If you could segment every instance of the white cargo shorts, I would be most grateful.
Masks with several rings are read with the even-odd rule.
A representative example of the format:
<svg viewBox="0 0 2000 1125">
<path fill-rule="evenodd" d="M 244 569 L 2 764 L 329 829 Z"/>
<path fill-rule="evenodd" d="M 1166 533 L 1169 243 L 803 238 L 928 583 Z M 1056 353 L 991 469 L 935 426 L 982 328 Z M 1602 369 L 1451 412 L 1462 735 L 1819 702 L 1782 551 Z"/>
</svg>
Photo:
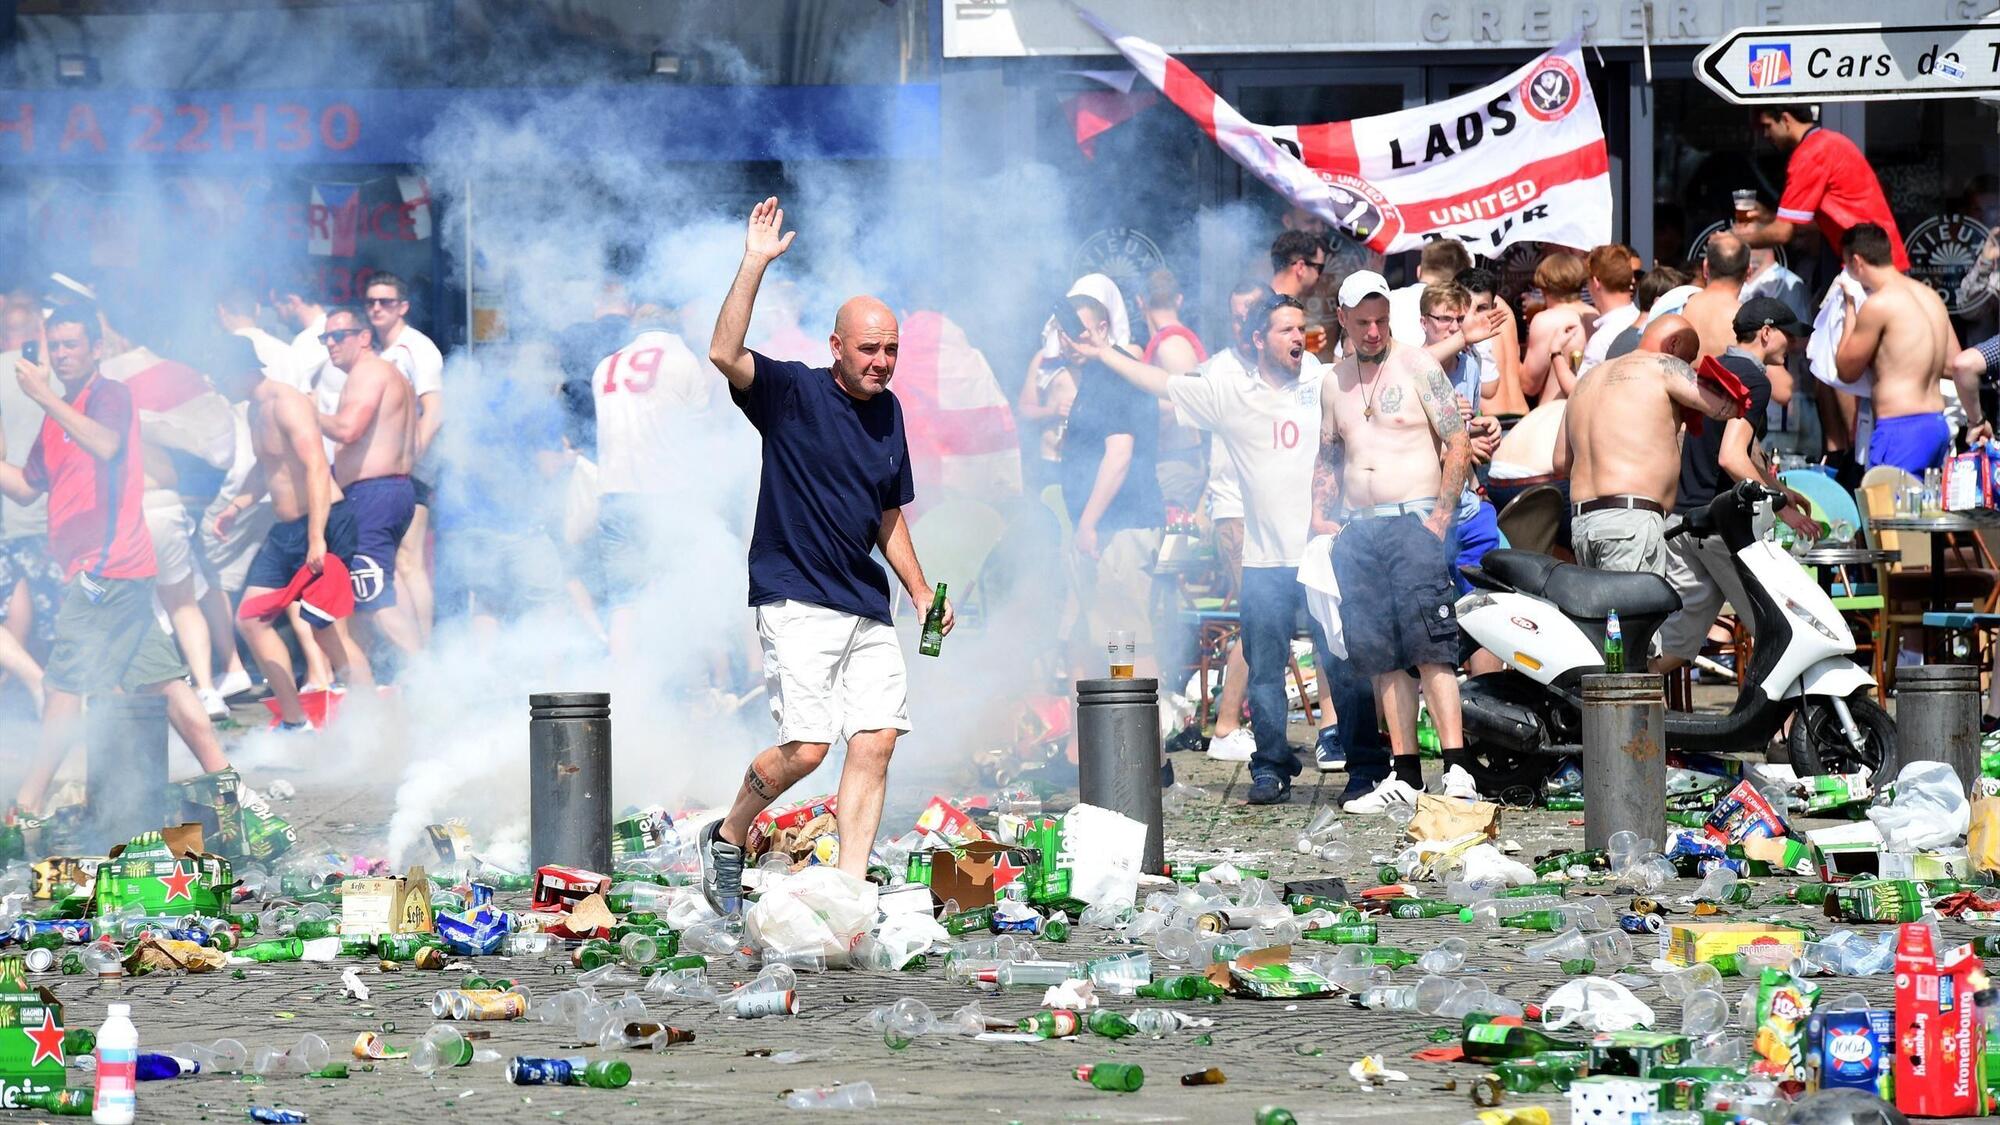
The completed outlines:
<svg viewBox="0 0 2000 1125">
<path fill-rule="evenodd" d="M 833 743 L 858 732 L 887 729 L 908 733 L 906 666 L 894 627 L 874 620 L 794 599 L 757 607 L 757 620 L 771 710 L 779 729 L 778 742 Z"/>
</svg>

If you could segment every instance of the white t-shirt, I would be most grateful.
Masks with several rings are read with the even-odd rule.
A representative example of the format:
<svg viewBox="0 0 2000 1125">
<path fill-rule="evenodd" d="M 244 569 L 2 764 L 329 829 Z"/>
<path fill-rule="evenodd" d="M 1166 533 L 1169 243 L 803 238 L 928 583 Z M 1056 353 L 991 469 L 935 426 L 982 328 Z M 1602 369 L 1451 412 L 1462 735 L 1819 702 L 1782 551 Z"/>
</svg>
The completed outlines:
<svg viewBox="0 0 2000 1125">
<path fill-rule="evenodd" d="M 1390 306 L 1390 328 L 1392 337 L 1400 342 L 1420 347 L 1426 342 L 1421 319 L 1421 299 L 1427 287 L 1424 282 L 1417 282 L 1391 291 L 1388 295 Z"/>
<path fill-rule="evenodd" d="M 266 377 L 303 390 L 298 378 L 296 361 L 292 348 L 259 328 L 253 326 L 235 330 L 234 334 L 247 339 L 251 344 Z"/>
<path fill-rule="evenodd" d="M 1669 290 L 1658 298 L 1650 312 L 1653 318 L 1681 313 L 1689 298 L 1701 291 L 1701 286 L 1686 284 Z"/>
<path fill-rule="evenodd" d="M 430 338 L 412 326 L 404 324 L 395 342 L 380 350 L 379 355 L 401 371 L 418 396 L 441 392 L 443 359 L 440 351 Z"/>
<path fill-rule="evenodd" d="M 1168 398 L 1187 421 L 1216 433 L 1241 482 L 1245 524 L 1244 567 L 1298 567 L 1304 551 L 1310 523 L 1312 470 L 1318 451 L 1321 418 L 1320 391 L 1326 368 L 1307 353 L 1298 380 L 1277 388 L 1253 371 L 1240 379 L 1215 379 L 1196 374 L 1177 376 L 1168 382 Z"/>
<path fill-rule="evenodd" d="M 1609 348 L 1618 335 L 1637 321 L 1640 311 L 1635 304 L 1628 303 L 1601 315 L 1597 318 L 1595 327 L 1588 339 L 1579 371 L 1579 375 L 1606 359 Z"/>
<path fill-rule="evenodd" d="M 1218 437 L 1210 451 L 1207 496 L 1210 519 L 1244 518 L 1244 509 L 1241 486 L 1233 461 L 1221 447 Z M 1197 367 L 1194 372 L 1210 379 L 1243 379 L 1249 376 L 1234 348 L 1226 348 Z"/>
<path fill-rule="evenodd" d="M 686 487 L 686 466 L 702 432 L 714 428 L 705 418 L 712 406 L 719 381 L 701 365 L 685 342 L 672 332 L 650 328 L 600 362 L 592 376 L 592 392 L 596 410 L 599 480 L 603 493 L 660 493 Z"/>
<path fill-rule="evenodd" d="M 337 409 L 340 385 L 344 385 L 345 375 L 331 364 L 329 351 L 319 339 L 325 330 L 327 316 L 322 312 L 294 337 L 291 345 L 293 372 L 300 390 L 313 397 L 320 413 L 333 414 Z M 328 382 L 334 384 L 329 394 Z"/>
<path fill-rule="evenodd" d="M 17 467 L 25 464 L 44 421 L 44 410 L 21 391 L 15 373 L 15 362 L 22 357 L 18 349 L 0 352 L 0 433 L 4 433 L 7 462 Z M 45 536 L 47 531 L 47 496 L 46 492 L 27 505 L 21 505 L 8 498 L 0 497 L 0 540 Z M 1 599 L 12 591 L 0 591 Z"/>
</svg>

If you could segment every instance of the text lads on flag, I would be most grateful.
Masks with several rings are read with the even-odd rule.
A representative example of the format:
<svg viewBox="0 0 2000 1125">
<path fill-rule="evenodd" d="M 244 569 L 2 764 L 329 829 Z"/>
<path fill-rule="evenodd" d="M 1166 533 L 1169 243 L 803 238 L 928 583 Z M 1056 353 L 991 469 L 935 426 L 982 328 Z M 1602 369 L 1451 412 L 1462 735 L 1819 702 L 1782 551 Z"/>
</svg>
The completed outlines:
<svg viewBox="0 0 2000 1125">
<path fill-rule="evenodd" d="M 1222 149 L 1295 206 L 1312 211 L 1379 254 L 1410 250 L 1442 237 L 1455 237 L 1489 257 L 1514 241 L 1541 241 L 1583 248 L 1612 240 L 1612 195 L 1601 120 L 1585 73 L 1578 42 L 1553 49 L 1490 86 L 1417 108 L 1350 121 L 1294 126 L 1267 126 L 1248 121 L 1188 68 L 1154 43 L 1115 31 L 1085 10 L 1080 16 L 1118 49 L 1136 70 L 1199 124 Z"/>
</svg>

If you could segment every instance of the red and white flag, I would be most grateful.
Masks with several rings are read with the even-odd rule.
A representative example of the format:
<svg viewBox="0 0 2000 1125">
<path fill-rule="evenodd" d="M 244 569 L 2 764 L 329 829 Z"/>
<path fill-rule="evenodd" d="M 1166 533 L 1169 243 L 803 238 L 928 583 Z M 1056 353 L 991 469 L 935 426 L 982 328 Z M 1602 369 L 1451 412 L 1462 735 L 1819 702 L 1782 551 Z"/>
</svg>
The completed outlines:
<svg viewBox="0 0 2000 1125">
<path fill-rule="evenodd" d="M 1587 248 L 1613 238 L 1612 197 L 1602 123 L 1584 69 L 1579 43 L 1553 49 L 1492 85 L 1425 106 L 1352 121 L 1272 127 L 1249 121 L 1178 60 L 1152 42 L 1116 32 L 1086 10 L 1080 16 L 1115 45 L 1134 68 L 1185 112 L 1228 154 L 1296 206 L 1312 211 L 1380 254 L 1414 249 L 1442 237 L 1454 237 L 1488 257 L 1515 241 L 1540 241 Z"/>
<path fill-rule="evenodd" d="M 361 221 L 361 184 L 313 184 L 308 212 L 308 251 L 311 255 L 350 258 L 356 255 Z"/>
<path fill-rule="evenodd" d="M 938 312 L 917 311 L 904 318 L 900 326 L 900 353 L 894 387 L 903 410 L 919 511 L 948 493 L 990 502 L 1020 495 L 1022 488 L 1020 452 L 1009 399 L 982 353 L 972 346 L 962 329 Z"/>
</svg>

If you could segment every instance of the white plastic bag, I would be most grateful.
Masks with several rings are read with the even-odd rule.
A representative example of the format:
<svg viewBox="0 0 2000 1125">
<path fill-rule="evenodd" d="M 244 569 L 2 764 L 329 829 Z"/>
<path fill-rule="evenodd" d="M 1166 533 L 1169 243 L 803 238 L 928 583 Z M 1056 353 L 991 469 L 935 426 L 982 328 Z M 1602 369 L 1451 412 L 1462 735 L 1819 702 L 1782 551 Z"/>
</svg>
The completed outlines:
<svg viewBox="0 0 2000 1125">
<path fill-rule="evenodd" d="M 1551 1031 L 1574 1025 L 1593 1031 L 1620 1031 L 1638 1027 L 1650 1028 L 1656 1018 L 1653 1010 L 1623 985 L 1613 980 L 1595 976 L 1588 976 L 1565 983 L 1543 1002 L 1543 1026 Z"/>
<path fill-rule="evenodd" d="M 830 965 L 845 964 L 853 941 L 872 926 L 877 916 L 877 887 L 829 866 L 815 866 L 771 882 L 745 915 L 745 934 L 759 949 L 789 953 L 821 952 Z"/>
<path fill-rule="evenodd" d="M 1970 826 L 1970 806 L 1962 783 L 1951 766 L 1941 762 L 1917 761 L 1906 764 L 1896 777 L 1893 800 L 1887 805 L 1870 808 L 1867 815 L 1882 832 L 1885 851 L 1920 851 L 1962 843 Z"/>
<path fill-rule="evenodd" d="M 1136 903 L 1138 875 L 1145 845 L 1146 827 L 1141 822 L 1101 807 L 1080 803 L 1063 816 L 1064 859 L 1071 869 L 1070 896 L 1088 904 L 1104 903 L 1122 907 Z"/>
<path fill-rule="evenodd" d="M 1324 634 L 1329 654 L 1343 660 L 1349 655 L 1342 630 L 1339 609 L 1341 598 L 1331 559 L 1333 536 L 1314 536 L 1307 544 L 1297 572 L 1297 579 L 1306 589 L 1306 604 L 1311 617 L 1319 623 Z"/>
</svg>

